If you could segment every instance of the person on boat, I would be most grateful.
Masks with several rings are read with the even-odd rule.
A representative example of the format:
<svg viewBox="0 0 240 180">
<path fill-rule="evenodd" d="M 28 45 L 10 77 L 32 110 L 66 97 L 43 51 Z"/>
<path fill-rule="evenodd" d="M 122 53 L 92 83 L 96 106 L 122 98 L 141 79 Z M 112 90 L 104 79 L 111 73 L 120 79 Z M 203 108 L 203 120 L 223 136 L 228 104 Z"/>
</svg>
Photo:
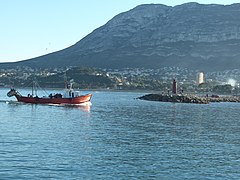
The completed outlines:
<svg viewBox="0 0 240 180">
<path fill-rule="evenodd" d="M 62 98 L 62 94 L 58 93 L 53 96 L 55 98 Z"/>
<path fill-rule="evenodd" d="M 49 98 L 51 98 L 52 100 L 53 96 L 52 94 L 53 93 L 49 94 Z"/>
</svg>

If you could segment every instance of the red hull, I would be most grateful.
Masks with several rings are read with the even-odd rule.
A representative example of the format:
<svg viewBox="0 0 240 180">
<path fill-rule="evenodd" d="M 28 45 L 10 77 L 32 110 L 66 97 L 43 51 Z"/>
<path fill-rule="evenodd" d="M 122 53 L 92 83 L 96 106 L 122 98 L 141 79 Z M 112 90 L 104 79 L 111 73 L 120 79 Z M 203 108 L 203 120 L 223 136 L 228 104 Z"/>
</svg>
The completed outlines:
<svg viewBox="0 0 240 180">
<path fill-rule="evenodd" d="M 74 104 L 76 105 L 90 102 L 92 95 L 93 94 L 86 94 L 88 95 L 77 96 L 79 97 L 67 98 L 50 98 L 40 97 L 42 98 L 34 97 L 16 96 L 17 100 L 20 102 L 36 104 Z"/>
</svg>

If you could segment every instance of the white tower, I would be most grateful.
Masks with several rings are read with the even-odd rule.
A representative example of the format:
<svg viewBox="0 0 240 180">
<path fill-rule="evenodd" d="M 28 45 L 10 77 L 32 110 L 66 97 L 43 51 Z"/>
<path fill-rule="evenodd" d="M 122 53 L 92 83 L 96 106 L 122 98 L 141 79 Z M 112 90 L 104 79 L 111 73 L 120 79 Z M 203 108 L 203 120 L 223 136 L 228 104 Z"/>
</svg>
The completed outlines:
<svg viewBox="0 0 240 180">
<path fill-rule="evenodd" d="M 204 74 L 205 73 L 201 72 L 197 74 L 197 85 L 204 83 Z"/>
</svg>

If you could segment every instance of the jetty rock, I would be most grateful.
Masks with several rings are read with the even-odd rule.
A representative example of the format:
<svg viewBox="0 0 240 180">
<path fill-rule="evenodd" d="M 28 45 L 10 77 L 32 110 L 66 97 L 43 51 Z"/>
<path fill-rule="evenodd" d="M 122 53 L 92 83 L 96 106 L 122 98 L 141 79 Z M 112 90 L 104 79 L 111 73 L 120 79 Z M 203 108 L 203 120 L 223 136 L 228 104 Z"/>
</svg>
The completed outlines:
<svg viewBox="0 0 240 180">
<path fill-rule="evenodd" d="M 207 104 L 211 102 L 240 102 L 240 97 L 236 96 L 225 96 L 213 97 L 192 95 L 184 94 L 148 94 L 137 98 L 141 100 L 156 101 L 164 102 L 181 103 L 188 103 L 203 104 Z"/>
</svg>

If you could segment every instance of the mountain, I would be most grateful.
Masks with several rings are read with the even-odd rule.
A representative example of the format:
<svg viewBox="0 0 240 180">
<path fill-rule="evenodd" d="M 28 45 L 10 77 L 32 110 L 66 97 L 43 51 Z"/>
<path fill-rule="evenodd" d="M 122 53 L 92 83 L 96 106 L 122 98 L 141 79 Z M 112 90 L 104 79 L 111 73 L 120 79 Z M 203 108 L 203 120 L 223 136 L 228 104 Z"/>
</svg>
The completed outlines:
<svg viewBox="0 0 240 180">
<path fill-rule="evenodd" d="M 208 71 L 217 71 L 240 68 L 240 4 L 224 5 L 220 5 L 214 4 L 206 5 L 195 3 L 187 3 L 173 7 L 159 4 L 154 4 L 140 5 L 129 11 L 120 14 L 116 16 L 104 25 L 95 30 L 91 33 L 72 46 L 60 51 L 28 60 L 12 63 L 8 63 L 0 64 L 0 67 L 28 66 L 33 67 L 52 67 L 75 66 L 82 66 L 102 68 L 118 68 L 133 67 L 158 68 L 168 66 L 183 67 Z"/>
</svg>

